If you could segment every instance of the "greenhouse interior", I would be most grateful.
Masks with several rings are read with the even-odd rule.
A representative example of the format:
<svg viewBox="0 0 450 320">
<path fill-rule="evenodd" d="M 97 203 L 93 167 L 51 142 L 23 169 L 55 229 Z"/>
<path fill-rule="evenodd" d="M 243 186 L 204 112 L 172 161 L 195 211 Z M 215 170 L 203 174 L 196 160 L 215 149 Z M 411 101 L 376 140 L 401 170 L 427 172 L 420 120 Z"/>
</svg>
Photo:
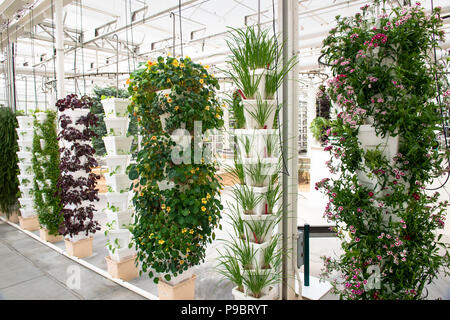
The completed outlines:
<svg viewBox="0 0 450 320">
<path fill-rule="evenodd" d="M 0 145 L 0 223 L 0 300 L 253 300 L 433 300 L 450 300 L 450 228 L 447 222 L 450 196 L 450 80 L 450 1 L 442 0 L 409 1 L 405 0 L 174 0 L 6 0 L 0 1 Z"/>
</svg>

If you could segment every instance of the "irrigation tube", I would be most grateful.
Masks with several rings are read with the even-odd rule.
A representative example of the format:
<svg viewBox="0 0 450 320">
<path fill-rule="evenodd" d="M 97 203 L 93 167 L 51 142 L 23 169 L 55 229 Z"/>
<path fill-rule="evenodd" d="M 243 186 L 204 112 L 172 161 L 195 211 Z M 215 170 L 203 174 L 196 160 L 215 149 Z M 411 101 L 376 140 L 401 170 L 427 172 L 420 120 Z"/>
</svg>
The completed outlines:
<svg viewBox="0 0 450 320">
<path fill-rule="evenodd" d="M 51 243 L 42 240 L 40 237 L 29 231 L 21 229 L 19 226 L 6 220 L 6 219 L 0 216 L 0 220 L 21 231 L 31 237 L 47 246 L 57 252 L 76 262 L 89 269 L 125 288 L 138 294 L 147 299 L 152 300 L 158 300 L 160 299 L 156 296 L 134 285 L 120 279 L 112 278 L 109 273 L 81 259 L 67 254 L 66 251 L 58 247 Z"/>
</svg>

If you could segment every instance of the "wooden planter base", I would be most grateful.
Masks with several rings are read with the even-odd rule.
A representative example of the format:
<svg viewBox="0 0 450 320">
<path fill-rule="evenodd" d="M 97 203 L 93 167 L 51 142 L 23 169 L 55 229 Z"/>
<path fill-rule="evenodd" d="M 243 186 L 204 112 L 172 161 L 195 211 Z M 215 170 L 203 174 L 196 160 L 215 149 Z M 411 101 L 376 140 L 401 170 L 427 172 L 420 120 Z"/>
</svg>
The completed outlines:
<svg viewBox="0 0 450 320">
<path fill-rule="evenodd" d="M 19 217 L 19 223 L 21 228 L 28 231 L 35 231 L 40 229 L 40 226 L 37 214 L 36 216 L 31 217 L 27 218 Z"/>
<path fill-rule="evenodd" d="M 52 243 L 54 243 L 59 242 L 63 240 L 63 236 L 61 235 L 56 236 L 52 235 L 50 235 L 47 229 L 41 228 L 40 229 L 40 238 L 45 241 Z"/>
<path fill-rule="evenodd" d="M 76 242 L 73 242 L 67 239 L 64 239 L 66 247 L 66 250 L 69 255 L 74 256 L 79 258 L 83 258 L 91 256 L 93 251 L 93 237 L 88 238 L 80 240 Z"/>
<path fill-rule="evenodd" d="M 193 275 L 192 278 L 183 281 L 175 285 L 170 285 L 160 278 L 158 284 L 158 293 L 160 300 L 194 300 L 195 296 L 195 285 L 196 275 Z"/>
<path fill-rule="evenodd" d="M 19 217 L 17 212 L 15 211 L 11 213 L 8 219 L 8 221 L 13 223 L 18 224 L 19 222 Z M 5 215 L 6 217 L 6 214 Z"/>
<path fill-rule="evenodd" d="M 105 257 L 107 264 L 107 268 L 108 272 L 113 278 L 117 278 L 126 281 L 128 281 L 138 277 L 139 275 L 139 270 L 137 266 L 136 268 L 135 262 L 136 254 L 120 262 L 115 261 L 110 258 L 110 256 Z"/>
</svg>

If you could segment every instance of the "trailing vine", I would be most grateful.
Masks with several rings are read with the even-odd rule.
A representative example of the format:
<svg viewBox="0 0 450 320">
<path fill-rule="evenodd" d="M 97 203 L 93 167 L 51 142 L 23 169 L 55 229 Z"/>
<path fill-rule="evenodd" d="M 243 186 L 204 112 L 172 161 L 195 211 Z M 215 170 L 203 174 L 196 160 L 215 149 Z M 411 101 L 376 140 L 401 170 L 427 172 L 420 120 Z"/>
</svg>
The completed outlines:
<svg viewBox="0 0 450 320">
<path fill-rule="evenodd" d="M 13 210 L 17 210 L 17 202 L 19 190 L 19 182 L 17 176 L 19 171 L 17 151 L 19 150 L 17 140 L 18 138 L 16 130 L 18 124 L 15 113 L 8 108 L 0 107 L 0 123 L 2 124 L 0 127 L 0 185 L 2 186 L 0 192 L 0 208 L 8 217 Z"/>
<path fill-rule="evenodd" d="M 60 158 L 57 133 L 57 113 L 54 111 L 46 111 L 47 119 L 41 124 L 35 117 L 34 124 L 34 133 L 32 149 L 33 154 L 32 161 L 34 176 L 34 190 L 33 194 L 34 202 L 34 207 L 38 215 L 40 225 L 48 230 L 49 234 L 57 236 L 64 219 L 61 212 L 61 193 L 57 185 L 60 174 L 59 168 Z M 43 141 L 43 147 L 42 149 L 41 140 Z"/>
<path fill-rule="evenodd" d="M 340 110 L 328 133 L 330 143 L 325 149 L 333 156 L 327 164 L 331 172 L 338 174 L 337 178 L 323 180 L 315 185 L 329 197 L 324 216 L 335 223 L 344 252 L 338 259 L 324 257 L 325 267 L 324 276 L 329 276 L 332 271 L 338 271 L 343 279 L 334 281 L 334 289 L 344 299 L 425 299 L 424 287 L 440 274 L 448 275 L 450 257 L 447 244 L 440 242 L 440 236 L 436 238 L 436 231 L 444 227 L 447 203 L 438 201 L 439 194 L 427 192 L 426 187 L 435 177 L 445 173 L 449 168 L 443 169 L 444 160 L 448 155 L 448 150 L 439 150 L 436 133 L 444 119 L 439 109 L 450 107 L 436 104 L 434 100 L 440 93 L 437 88 L 445 89 L 447 85 L 441 65 L 433 62 L 430 53 L 444 37 L 440 8 L 435 8 L 428 17 L 419 3 L 401 8 L 394 8 L 388 12 L 382 6 L 380 15 L 375 16 L 375 8 L 382 3 L 376 0 L 374 5 L 361 7 L 362 12 L 348 18 L 337 17 L 337 25 L 324 42 L 323 52 L 335 76 L 329 81 L 327 92 Z M 365 147 L 361 141 L 362 125 L 373 128 L 379 139 L 385 139 L 386 145 L 379 144 L 377 149 Z M 399 141 L 398 153 L 393 154 L 387 153 L 398 137 Z M 372 180 L 372 184 L 363 183 L 363 176 Z"/>
<path fill-rule="evenodd" d="M 142 271 L 147 273 L 157 283 L 159 278 L 151 269 L 162 275 L 167 280 L 204 261 L 206 245 L 216 238 L 213 229 L 219 226 L 220 213 L 222 206 L 217 196 L 221 186 L 215 175 L 217 168 L 204 157 L 205 145 L 198 150 L 194 142 L 194 121 L 201 121 L 201 131 L 197 135 L 203 135 L 209 129 L 219 128 L 223 125 L 222 112 L 214 90 L 219 88 L 218 81 L 206 71 L 208 67 L 195 63 L 188 57 L 179 59 L 158 57 L 157 61 L 140 64 L 139 69 L 133 72 L 128 80 L 132 101 L 129 110 L 138 121 L 142 138 L 142 149 L 136 153 L 136 165 L 129 166 L 129 178 L 135 180 L 134 187 L 137 191 L 133 199 L 137 220 L 134 225 L 133 233 L 138 253 L 136 258 L 142 262 Z M 188 157 L 180 164 L 175 164 L 171 156 L 176 143 L 168 133 L 184 126 L 190 135 L 188 148 L 184 150 Z M 169 181 L 175 184 L 173 188 L 164 189 L 158 185 Z M 159 115 L 168 115 L 163 128 Z M 203 153 L 203 158 L 195 159 L 195 152 Z M 169 89 L 167 93 L 156 92 L 164 89 Z"/>
<path fill-rule="evenodd" d="M 79 99 L 76 94 L 71 94 L 64 98 L 57 101 L 56 105 L 60 112 L 59 122 L 61 129 L 58 135 L 58 141 L 61 141 L 63 145 L 60 149 L 61 159 L 59 167 L 61 174 L 58 180 L 57 186 L 59 190 L 61 199 L 62 211 L 64 218 L 64 222 L 59 229 L 59 233 L 65 236 L 75 236 L 83 231 L 87 237 L 90 233 L 94 233 L 100 229 L 98 222 L 94 220 L 95 206 L 91 203 L 94 201 L 99 201 L 98 194 L 98 189 L 96 189 L 96 180 L 101 178 L 90 170 L 98 165 L 94 157 L 95 150 L 90 144 L 91 138 L 97 136 L 90 128 L 97 125 L 98 119 L 94 114 L 89 111 L 86 116 L 82 116 L 73 123 L 73 119 L 63 111 L 72 110 L 76 111 L 85 109 L 90 110 L 93 101 L 88 96 L 84 96 Z M 76 179 L 73 175 L 77 173 L 85 173 Z M 77 129 L 74 125 L 84 126 L 82 130 Z M 89 202 L 89 204 L 83 203 L 85 201 Z"/>
</svg>

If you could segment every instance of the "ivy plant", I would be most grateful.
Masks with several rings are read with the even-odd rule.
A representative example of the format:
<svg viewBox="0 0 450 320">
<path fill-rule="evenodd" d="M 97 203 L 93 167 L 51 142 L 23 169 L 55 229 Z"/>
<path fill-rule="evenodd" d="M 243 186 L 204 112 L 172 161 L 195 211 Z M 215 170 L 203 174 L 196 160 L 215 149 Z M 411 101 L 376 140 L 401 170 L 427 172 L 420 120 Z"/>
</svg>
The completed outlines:
<svg viewBox="0 0 450 320">
<path fill-rule="evenodd" d="M 149 61 L 140 65 L 138 69 L 132 73 L 128 81 L 132 102 L 129 107 L 129 111 L 139 122 L 142 139 L 142 147 L 136 154 L 136 164 L 129 166 L 129 178 L 134 181 L 135 194 L 133 202 L 138 219 L 132 231 L 136 245 L 138 260 L 142 262 L 142 271 L 148 274 L 157 283 L 159 279 L 153 271 L 162 275 L 167 280 L 202 262 L 205 257 L 206 245 L 215 238 L 214 228 L 219 226 L 220 213 L 222 206 L 217 196 L 221 187 L 217 177 L 214 163 L 210 163 L 203 158 L 197 164 L 194 158 L 193 135 L 195 121 L 202 121 L 202 135 L 209 129 L 219 128 L 223 126 L 223 112 L 215 95 L 215 90 L 219 88 L 218 80 L 208 73 L 208 66 L 203 66 L 194 62 L 189 58 L 158 57 L 157 61 Z M 175 143 L 168 133 L 183 126 L 191 134 L 191 152 L 188 163 L 174 164 L 171 155 Z M 164 181 L 169 181 L 175 184 L 175 188 L 162 190 L 157 185 Z M 158 116 L 167 114 L 165 129 Z M 164 89 L 170 89 L 167 93 L 156 92 Z"/>
<path fill-rule="evenodd" d="M 38 215 L 40 225 L 44 227 L 48 230 L 49 234 L 57 236 L 64 219 L 61 211 L 62 207 L 59 187 L 57 186 L 60 173 L 59 164 L 60 166 L 60 156 L 57 135 L 57 113 L 54 111 L 46 111 L 47 117 L 42 124 L 35 119 L 34 122 L 34 133 L 32 149 L 33 156 L 32 163 L 34 174 L 34 190 L 33 194 L 34 206 Z M 41 147 L 41 140 L 44 140 L 44 148 Z"/>
<path fill-rule="evenodd" d="M 4 107 L 0 107 L 0 177 L 0 185 L 2 186 L 0 192 L 0 210 L 6 214 L 8 218 L 12 211 L 17 209 L 17 202 L 19 190 L 19 182 L 17 176 L 19 172 L 17 151 L 19 150 L 17 142 L 18 138 L 16 130 L 18 124 L 15 113 L 11 109 Z"/>
</svg>

